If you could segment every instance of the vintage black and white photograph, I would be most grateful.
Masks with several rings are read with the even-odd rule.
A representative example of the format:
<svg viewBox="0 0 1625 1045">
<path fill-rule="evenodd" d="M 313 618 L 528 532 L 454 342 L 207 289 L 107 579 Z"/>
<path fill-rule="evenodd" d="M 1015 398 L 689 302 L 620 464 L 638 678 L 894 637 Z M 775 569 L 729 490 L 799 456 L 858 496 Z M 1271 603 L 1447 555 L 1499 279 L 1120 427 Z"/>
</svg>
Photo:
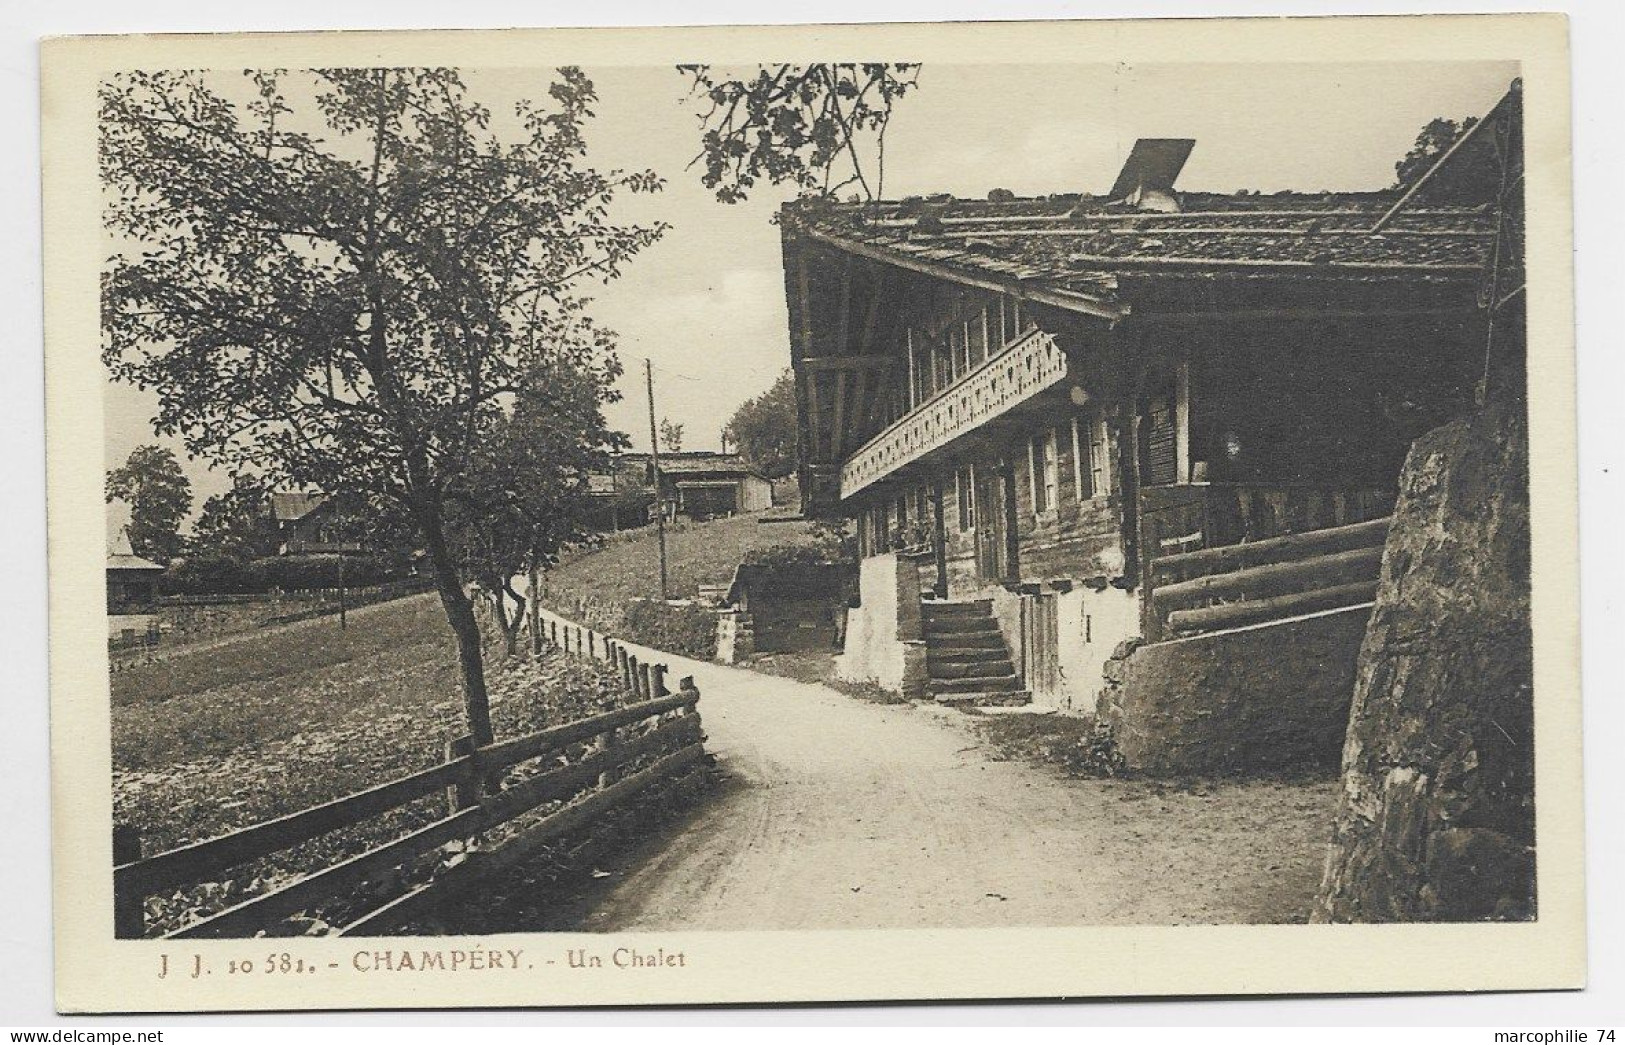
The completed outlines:
<svg viewBox="0 0 1625 1045">
<path fill-rule="evenodd" d="M 870 60 L 742 62 L 701 45 L 663 62 L 554 61 L 571 47 L 551 40 L 530 60 L 300 62 L 243 38 L 226 61 L 102 64 L 94 74 L 94 174 L 96 341 L 71 350 L 97 376 L 99 485 L 108 643 L 97 740 L 108 842 L 73 887 L 107 898 L 104 940 L 151 942 L 153 991 L 248 974 L 287 982 L 470 971 L 534 1005 L 554 1000 L 538 977 L 620 970 L 680 978 L 698 959 L 681 934 L 861 930 L 997 930 L 1412 923 L 1537 927 L 1548 912 L 1537 835 L 1536 622 L 1532 614 L 1530 289 L 1525 241 L 1527 68 L 1516 58 L 1122 59 L 1099 47 L 980 59 L 974 47 L 838 49 Z"/>
</svg>

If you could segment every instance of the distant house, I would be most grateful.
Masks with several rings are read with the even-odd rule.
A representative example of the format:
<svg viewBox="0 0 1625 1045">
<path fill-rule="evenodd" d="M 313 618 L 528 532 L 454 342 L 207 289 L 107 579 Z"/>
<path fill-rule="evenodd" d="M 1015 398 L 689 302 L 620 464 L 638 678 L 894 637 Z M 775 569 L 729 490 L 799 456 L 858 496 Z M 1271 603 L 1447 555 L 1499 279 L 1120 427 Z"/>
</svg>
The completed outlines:
<svg viewBox="0 0 1625 1045">
<path fill-rule="evenodd" d="M 113 552 L 108 554 L 106 562 L 107 610 L 108 614 L 148 613 L 156 603 L 156 586 L 164 567 L 132 554 Z"/>
<path fill-rule="evenodd" d="M 739 455 L 697 451 L 662 454 L 660 460 L 664 502 L 672 506 L 669 510 L 675 515 L 695 519 L 705 519 L 764 510 L 774 505 L 771 482 Z"/>
<path fill-rule="evenodd" d="M 122 541 L 108 553 L 106 559 L 106 609 L 109 622 L 109 637 L 130 642 L 156 633 L 157 623 L 156 613 L 157 583 L 165 568 L 133 554 L 129 549 L 127 541 Z"/>
<path fill-rule="evenodd" d="M 354 553 L 362 550 L 362 543 L 352 538 L 346 539 L 334 502 L 327 494 L 317 491 L 278 491 L 271 494 L 271 519 L 276 531 L 279 555 Z"/>
<path fill-rule="evenodd" d="M 740 455 L 706 451 L 682 451 L 660 453 L 661 496 L 668 518 L 708 519 L 764 510 L 774 505 L 772 483 Z M 654 491 L 654 462 L 649 453 L 623 453 L 615 456 L 609 469 L 588 478 L 592 494 L 606 503 L 623 499 L 631 490 Z M 617 527 L 629 525 L 629 520 L 619 518 Z"/>
</svg>

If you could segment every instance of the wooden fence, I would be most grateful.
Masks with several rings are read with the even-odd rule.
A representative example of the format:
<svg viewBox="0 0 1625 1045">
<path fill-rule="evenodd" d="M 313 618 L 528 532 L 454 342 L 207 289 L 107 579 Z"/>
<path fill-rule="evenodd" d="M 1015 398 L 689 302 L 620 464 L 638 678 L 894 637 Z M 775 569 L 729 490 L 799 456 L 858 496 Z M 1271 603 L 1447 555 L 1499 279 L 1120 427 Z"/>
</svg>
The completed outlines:
<svg viewBox="0 0 1625 1045">
<path fill-rule="evenodd" d="M 664 664 L 642 663 L 621 644 L 577 625 L 548 620 L 543 625 L 557 648 L 593 656 L 616 666 L 637 702 L 609 712 L 476 748 L 466 736 L 448 743 L 442 763 L 333 801 L 197 843 L 142 858 L 138 833 L 124 825 L 113 829 L 115 933 L 120 939 L 145 936 L 144 903 L 149 895 L 218 879 L 220 872 L 292 847 L 444 791 L 446 815 L 407 834 L 168 933 L 166 938 L 245 937 L 452 842 L 470 843 L 462 861 L 440 869 L 435 877 L 342 927 L 340 935 L 383 931 L 486 874 L 511 867 L 546 843 L 577 832 L 653 785 L 688 770 L 704 756 L 697 690 L 691 677 L 683 678 L 675 695 L 667 690 Z M 490 849 L 476 847 L 480 834 L 551 802 L 565 803 Z M 541 759 L 537 772 L 504 787 L 499 784 L 505 769 Z"/>
<path fill-rule="evenodd" d="M 1375 598 L 1389 517 L 1354 524 L 1158 557 L 1150 563 L 1152 625 L 1147 636 L 1151 640 L 1210 632 L 1371 602 Z"/>
</svg>

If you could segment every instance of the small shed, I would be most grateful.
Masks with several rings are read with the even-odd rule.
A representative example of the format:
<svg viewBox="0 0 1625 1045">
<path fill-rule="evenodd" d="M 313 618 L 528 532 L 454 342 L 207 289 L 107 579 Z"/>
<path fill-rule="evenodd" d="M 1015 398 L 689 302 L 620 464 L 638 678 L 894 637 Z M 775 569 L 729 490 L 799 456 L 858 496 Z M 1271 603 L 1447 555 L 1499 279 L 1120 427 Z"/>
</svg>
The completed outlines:
<svg viewBox="0 0 1625 1045">
<path fill-rule="evenodd" d="M 660 462 L 664 499 L 673 503 L 675 515 L 700 520 L 760 511 L 773 507 L 772 483 L 739 455 L 704 452 L 662 454 Z"/>
<path fill-rule="evenodd" d="M 109 639 L 121 646 L 148 645 L 156 643 L 160 627 L 157 612 L 157 582 L 164 571 L 164 567 L 126 551 L 127 544 L 108 552 L 106 560 L 106 603 Z"/>
<path fill-rule="evenodd" d="M 155 606 L 157 581 L 165 568 L 131 553 L 112 552 L 107 555 L 106 565 L 107 609 L 108 614 L 148 613 Z"/>
<path fill-rule="evenodd" d="M 738 566 L 724 601 L 731 607 L 750 616 L 755 652 L 767 653 L 838 649 L 842 639 L 845 609 L 855 583 L 855 567 L 840 563 L 805 563 L 765 564 L 743 563 Z"/>
</svg>

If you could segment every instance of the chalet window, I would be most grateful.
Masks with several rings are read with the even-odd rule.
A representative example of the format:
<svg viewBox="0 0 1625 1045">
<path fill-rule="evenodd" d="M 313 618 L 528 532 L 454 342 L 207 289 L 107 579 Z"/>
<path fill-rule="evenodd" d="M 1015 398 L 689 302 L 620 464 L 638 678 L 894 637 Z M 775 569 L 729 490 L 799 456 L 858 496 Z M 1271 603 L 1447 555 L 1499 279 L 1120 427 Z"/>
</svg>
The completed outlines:
<svg viewBox="0 0 1625 1045">
<path fill-rule="evenodd" d="M 959 469 L 956 474 L 957 523 L 959 531 L 965 532 L 971 529 L 974 524 L 974 508 L 973 467 L 968 465 Z"/>
<path fill-rule="evenodd" d="M 1079 501 L 1109 495 L 1110 489 L 1109 446 L 1104 416 L 1097 407 L 1092 407 L 1073 417 L 1071 426 L 1075 488 Z"/>
<path fill-rule="evenodd" d="M 1079 502 L 1092 498 L 1094 494 L 1092 476 L 1085 467 L 1082 442 L 1079 429 L 1088 427 L 1086 418 L 1075 415 L 1071 420 L 1070 427 L 1075 493 Z"/>
<path fill-rule="evenodd" d="M 1177 437 L 1175 407 L 1172 394 L 1157 394 L 1148 400 L 1145 416 L 1145 442 L 1142 467 L 1144 481 L 1149 485 L 1168 485 L 1177 482 Z"/>
<path fill-rule="evenodd" d="M 1108 496 L 1111 488 L 1110 445 L 1106 419 L 1098 407 L 1091 411 L 1092 417 L 1090 425 L 1089 453 L 1091 476 L 1091 487 L 1094 496 Z"/>
<path fill-rule="evenodd" d="M 1033 509 L 1035 515 L 1046 513 L 1055 507 L 1058 482 L 1057 455 L 1057 442 L 1055 430 L 1051 428 L 1032 439 L 1029 445 L 1029 471 Z"/>
</svg>

